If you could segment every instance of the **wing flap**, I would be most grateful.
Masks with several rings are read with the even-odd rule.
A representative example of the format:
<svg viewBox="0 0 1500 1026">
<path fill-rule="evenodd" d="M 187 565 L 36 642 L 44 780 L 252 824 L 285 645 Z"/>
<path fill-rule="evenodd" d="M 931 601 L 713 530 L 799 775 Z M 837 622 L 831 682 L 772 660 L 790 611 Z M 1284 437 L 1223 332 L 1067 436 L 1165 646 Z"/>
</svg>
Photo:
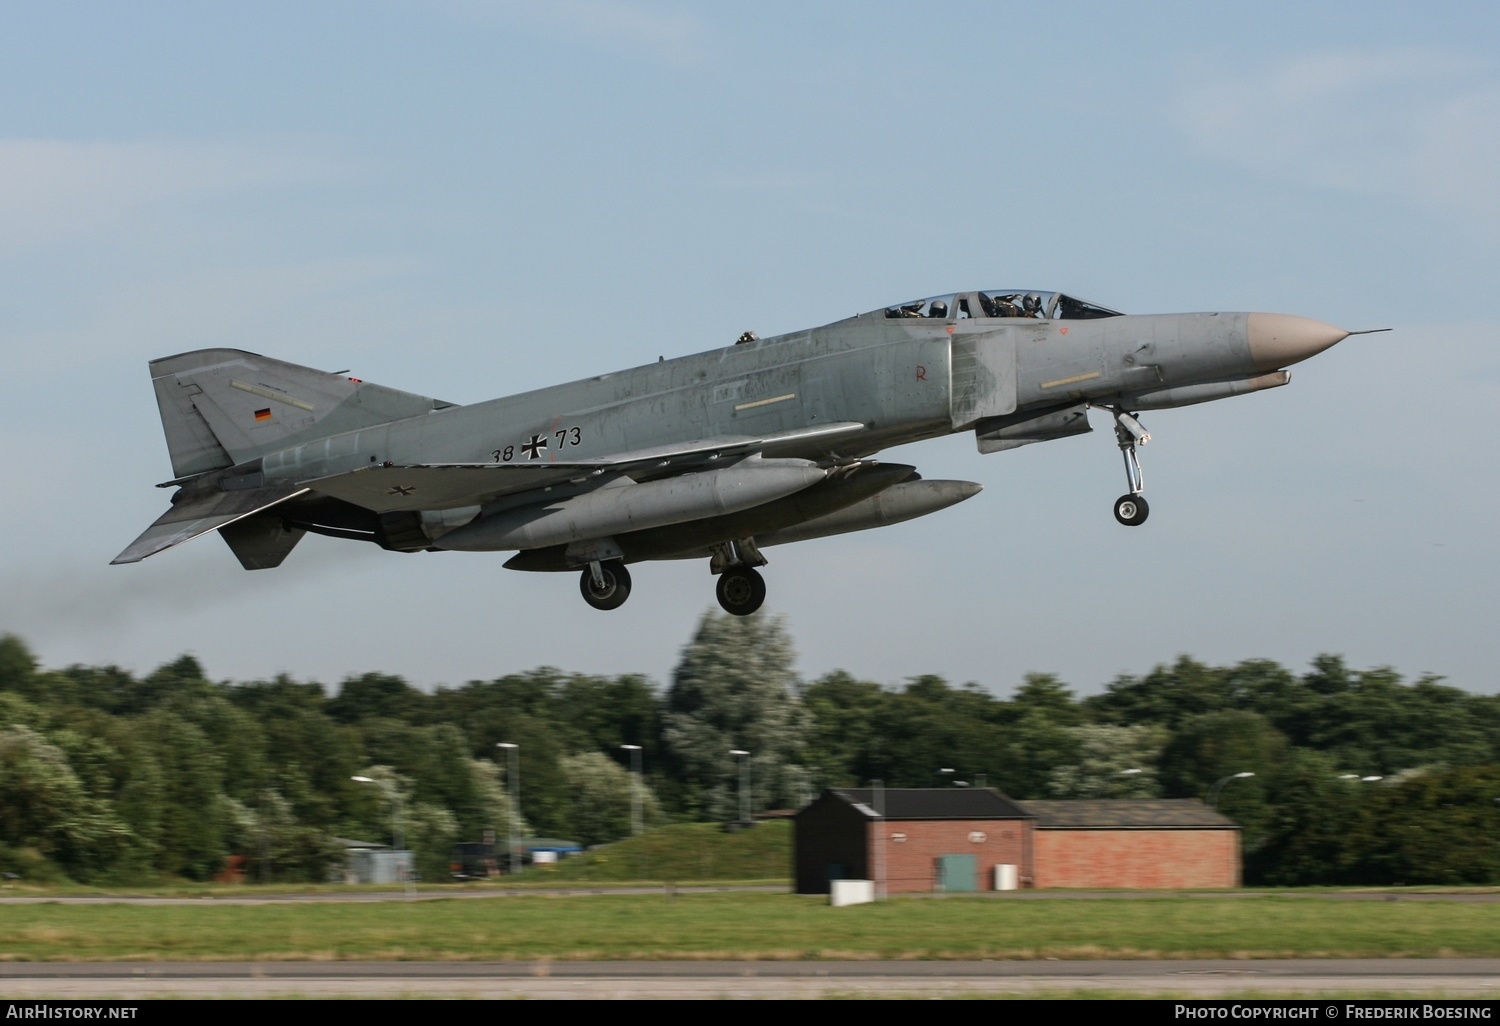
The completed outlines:
<svg viewBox="0 0 1500 1026">
<path fill-rule="evenodd" d="M 814 441 L 862 429 L 860 423 L 839 423 L 763 436 L 721 437 L 628 452 L 593 460 L 522 463 L 436 464 L 367 467 L 305 483 L 314 491 L 377 512 L 432 510 L 482 504 L 501 497 L 566 482 L 623 475 L 638 479 L 677 474 L 722 458 L 737 458 L 756 453 L 774 452 L 779 454 Z"/>
<path fill-rule="evenodd" d="M 180 501 L 160 517 L 129 546 L 111 561 L 111 565 L 137 562 L 164 550 L 270 508 L 309 491 L 307 487 L 288 486 L 282 487 L 217 492 Z"/>
</svg>

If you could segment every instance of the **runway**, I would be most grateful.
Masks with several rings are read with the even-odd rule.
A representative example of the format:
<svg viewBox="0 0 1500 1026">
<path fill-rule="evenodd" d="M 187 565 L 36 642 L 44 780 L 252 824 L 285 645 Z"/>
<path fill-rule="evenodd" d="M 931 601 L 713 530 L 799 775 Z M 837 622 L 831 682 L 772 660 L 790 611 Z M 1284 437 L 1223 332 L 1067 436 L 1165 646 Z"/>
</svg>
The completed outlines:
<svg viewBox="0 0 1500 1026">
<path fill-rule="evenodd" d="M 1343 960 L 937 961 L 691 961 L 461 963 L 457 962 L 262 962 L 0 963 L 0 990 L 7 999 L 273 998 L 278 997 L 335 998 L 626 999 L 810 999 L 846 996 L 931 998 L 992 995 L 1117 994 L 1189 998 L 1382 995 L 1407 997 L 1500 999 L 1500 959 L 1353 959 Z"/>
</svg>

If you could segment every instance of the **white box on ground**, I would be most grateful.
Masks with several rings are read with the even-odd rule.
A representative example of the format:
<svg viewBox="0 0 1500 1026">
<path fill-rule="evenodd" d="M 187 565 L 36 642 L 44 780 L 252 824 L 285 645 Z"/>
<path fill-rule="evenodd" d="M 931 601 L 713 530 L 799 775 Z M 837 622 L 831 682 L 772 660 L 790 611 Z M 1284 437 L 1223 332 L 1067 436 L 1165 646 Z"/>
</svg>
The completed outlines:
<svg viewBox="0 0 1500 1026">
<path fill-rule="evenodd" d="M 835 907 L 870 902 L 874 900 L 873 881 L 867 880 L 831 880 L 830 904 Z"/>
</svg>

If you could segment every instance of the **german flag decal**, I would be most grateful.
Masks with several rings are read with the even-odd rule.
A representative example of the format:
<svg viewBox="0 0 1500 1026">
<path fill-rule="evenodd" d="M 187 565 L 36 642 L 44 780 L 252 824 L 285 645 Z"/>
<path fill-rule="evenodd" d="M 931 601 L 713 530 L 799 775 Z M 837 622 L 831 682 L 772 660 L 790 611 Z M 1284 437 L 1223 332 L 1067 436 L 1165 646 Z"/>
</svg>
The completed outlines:
<svg viewBox="0 0 1500 1026">
<path fill-rule="evenodd" d="M 260 422 L 267 421 L 272 419 L 272 412 L 270 408 L 265 408 L 254 411 L 254 417 L 255 421 Z"/>
</svg>

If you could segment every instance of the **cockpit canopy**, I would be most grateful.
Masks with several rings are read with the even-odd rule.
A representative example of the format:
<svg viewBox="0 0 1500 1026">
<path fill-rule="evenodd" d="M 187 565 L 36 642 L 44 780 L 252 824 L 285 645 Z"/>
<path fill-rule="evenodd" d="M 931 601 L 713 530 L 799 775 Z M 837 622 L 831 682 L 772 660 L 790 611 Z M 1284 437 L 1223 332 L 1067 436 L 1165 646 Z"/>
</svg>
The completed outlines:
<svg viewBox="0 0 1500 1026">
<path fill-rule="evenodd" d="M 1059 292 L 1042 292 L 1023 290 L 992 290 L 979 292 L 963 292 L 927 298 L 884 308 L 885 318 L 930 318 L 950 320 L 973 318 L 1020 318 L 1058 320 L 1088 319 L 1122 316 L 1121 312 L 1071 297 Z"/>
</svg>

